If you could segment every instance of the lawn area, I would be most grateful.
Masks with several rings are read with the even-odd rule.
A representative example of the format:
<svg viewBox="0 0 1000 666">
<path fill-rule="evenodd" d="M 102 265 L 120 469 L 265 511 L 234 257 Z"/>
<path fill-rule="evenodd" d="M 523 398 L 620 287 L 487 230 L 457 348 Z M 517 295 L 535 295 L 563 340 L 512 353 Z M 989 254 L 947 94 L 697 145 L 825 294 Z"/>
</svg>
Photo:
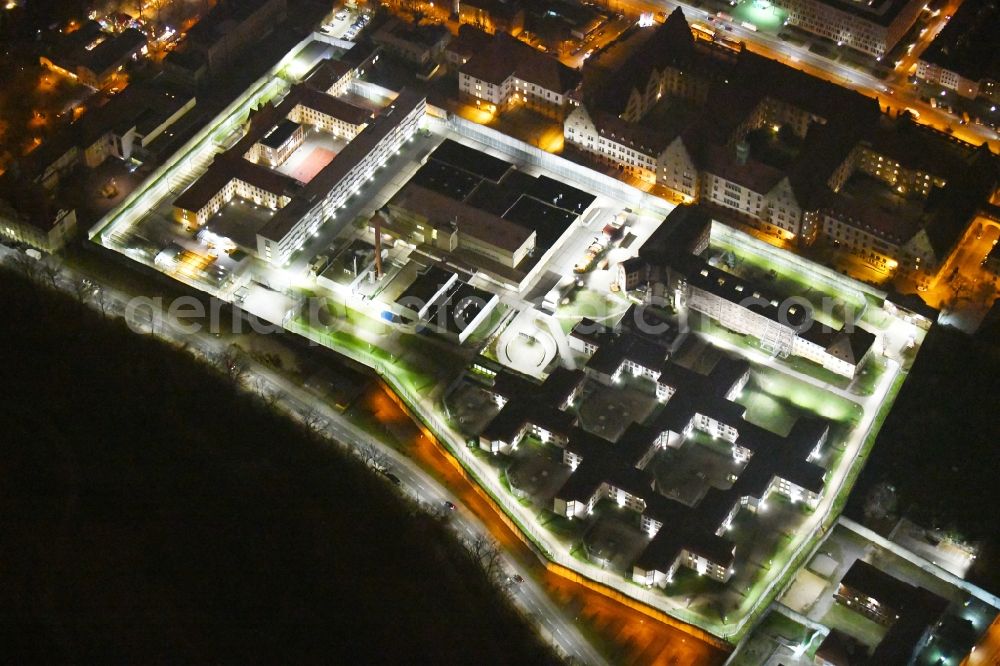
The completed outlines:
<svg viewBox="0 0 1000 666">
<path fill-rule="evenodd" d="M 787 434 L 797 419 L 804 414 L 804 410 L 794 404 L 786 397 L 776 397 L 763 391 L 757 386 L 755 381 L 751 381 L 735 401 L 746 408 L 746 419 L 751 422 L 773 432 L 783 435 Z"/>
<path fill-rule="evenodd" d="M 857 423 L 860 419 L 863 411 L 860 405 L 844 398 L 791 377 L 773 368 L 755 366 L 754 371 L 755 382 L 766 394 L 804 411 L 813 413 L 830 420 L 851 423 Z"/>
<path fill-rule="evenodd" d="M 860 314 L 867 304 L 865 295 L 861 292 L 849 292 L 828 283 L 823 279 L 791 264 L 790 260 L 774 261 L 771 257 L 760 254 L 748 245 L 738 244 L 713 234 L 710 249 L 731 254 L 735 259 L 735 265 L 729 270 L 747 279 L 751 279 L 780 297 L 798 296 L 806 299 L 813 305 L 815 318 L 822 323 L 838 328 L 843 325 L 848 309 Z"/>
<path fill-rule="evenodd" d="M 664 593 L 672 597 L 693 597 L 692 606 L 696 601 L 697 597 L 715 588 L 720 588 L 723 584 L 704 576 L 700 576 L 694 571 L 686 567 L 680 567 L 675 574 L 673 582 L 668 584 L 664 589 Z"/>
<path fill-rule="evenodd" d="M 775 34 L 780 30 L 786 17 L 786 12 L 766 0 L 745 0 L 731 11 L 734 19 L 740 22 L 746 21 L 754 24 L 758 29 Z"/>
<path fill-rule="evenodd" d="M 716 337 L 727 341 L 732 344 L 753 349 L 760 349 L 756 339 L 751 336 L 737 333 L 725 327 L 713 320 L 709 317 L 696 312 L 689 312 L 689 321 L 693 330 L 704 334 L 708 336 Z"/>
<path fill-rule="evenodd" d="M 814 378 L 836 387 L 844 389 L 850 385 L 852 379 L 831 371 L 816 363 L 803 357 L 791 355 L 779 361 L 779 362 L 796 371 Z"/>
<path fill-rule="evenodd" d="M 867 646 L 874 648 L 880 642 L 887 632 L 887 628 L 845 607 L 839 603 L 835 602 L 831 606 L 829 610 L 822 620 L 823 624 L 829 627 L 843 632 L 853 637 Z"/>
<path fill-rule="evenodd" d="M 892 322 L 892 317 L 886 313 L 883 307 L 884 303 L 880 301 L 870 294 L 866 294 L 868 306 L 862 316 L 861 321 L 870 325 L 877 330 L 885 330 Z"/>
<path fill-rule="evenodd" d="M 771 632 L 775 635 L 780 636 L 792 641 L 801 641 L 806 639 L 812 634 L 811 630 L 788 617 L 780 613 L 773 612 L 768 615 L 763 624 L 762 627 Z"/>
<path fill-rule="evenodd" d="M 758 626 L 739 652 L 733 659 L 732 666 L 759 666 L 779 644 L 776 639 L 779 637 L 791 643 L 801 643 L 808 639 L 814 632 L 777 611 L 772 610 Z"/>
<path fill-rule="evenodd" d="M 872 354 L 862 367 L 851 386 L 851 391 L 856 394 L 864 396 L 872 395 L 887 370 L 887 364 L 886 360 L 883 356 Z"/>
<path fill-rule="evenodd" d="M 556 310 L 556 315 L 561 321 L 564 331 L 571 330 L 578 320 L 585 317 L 604 323 L 611 324 L 626 311 L 630 303 L 625 298 L 588 289 L 579 289 L 574 292 L 569 303 L 561 306 Z"/>
<path fill-rule="evenodd" d="M 539 523 L 554 535 L 567 544 L 572 544 L 582 538 L 587 526 L 586 521 L 573 521 L 563 516 L 550 512 L 545 512 L 539 519 Z"/>
<path fill-rule="evenodd" d="M 304 333 L 309 337 L 318 341 L 329 348 L 342 353 L 367 365 L 375 365 L 384 369 L 391 366 L 393 376 L 397 378 L 407 390 L 417 393 L 433 385 L 438 381 L 435 377 L 415 367 L 413 363 L 374 344 L 363 340 L 350 333 L 343 331 L 326 331 L 309 325 L 303 316 L 288 322 L 289 330 Z M 463 368 L 465 364 L 458 364 Z M 446 361 L 447 357 L 441 360 Z"/>
</svg>

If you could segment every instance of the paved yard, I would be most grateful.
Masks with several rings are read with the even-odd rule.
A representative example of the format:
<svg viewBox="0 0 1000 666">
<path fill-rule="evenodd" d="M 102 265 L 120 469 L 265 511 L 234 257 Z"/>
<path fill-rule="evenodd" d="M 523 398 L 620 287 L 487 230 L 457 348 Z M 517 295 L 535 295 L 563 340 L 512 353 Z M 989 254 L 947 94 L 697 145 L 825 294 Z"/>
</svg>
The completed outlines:
<svg viewBox="0 0 1000 666">
<path fill-rule="evenodd" d="M 453 422 L 466 437 L 478 436 L 493 417 L 498 413 L 499 409 L 489 393 L 481 387 L 469 381 L 463 381 L 446 400 L 446 406 L 451 416 Z"/>
<path fill-rule="evenodd" d="M 590 558 L 594 563 L 624 575 L 630 573 L 631 565 L 649 543 L 649 538 L 634 523 L 634 516 L 622 513 L 626 510 L 615 507 L 607 507 L 599 518 L 595 521 L 584 537 L 584 544 Z"/>
<path fill-rule="evenodd" d="M 695 436 L 686 440 L 679 449 L 667 449 L 657 453 L 649 468 L 655 476 L 657 489 L 663 494 L 691 506 L 698 503 L 711 486 L 724 489 L 732 486 L 731 475 L 738 475 L 744 466 L 734 461 L 729 451 L 718 445 L 713 446 L 702 441 L 710 439 L 697 432 Z"/>
<path fill-rule="evenodd" d="M 508 484 L 519 493 L 524 493 L 538 508 L 551 509 L 553 496 L 571 474 L 571 469 L 560 461 L 557 450 L 553 447 L 544 445 L 537 441 L 526 438 L 519 446 L 506 470 Z"/>
<path fill-rule="evenodd" d="M 806 614 L 812 606 L 822 594 L 828 583 L 825 579 L 805 569 L 800 569 L 797 573 L 793 583 L 781 598 L 780 602 L 795 611 Z"/>
<path fill-rule="evenodd" d="M 629 378 L 624 384 L 610 387 L 591 381 L 586 388 L 588 393 L 577 409 L 582 427 L 590 432 L 610 441 L 617 441 L 626 428 L 633 422 L 644 422 L 658 405 L 654 396 L 634 378 Z"/>
</svg>

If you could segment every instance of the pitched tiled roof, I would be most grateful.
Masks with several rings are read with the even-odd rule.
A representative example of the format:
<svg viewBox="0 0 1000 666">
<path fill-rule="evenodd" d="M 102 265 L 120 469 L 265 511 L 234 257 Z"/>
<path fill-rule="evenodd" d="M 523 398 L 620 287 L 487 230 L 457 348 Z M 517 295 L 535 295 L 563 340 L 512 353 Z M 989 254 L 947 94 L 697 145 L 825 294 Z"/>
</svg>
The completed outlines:
<svg viewBox="0 0 1000 666">
<path fill-rule="evenodd" d="M 940 261 L 949 255 L 982 205 L 994 191 L 998 182 L 998 162 L 996 156 L 991 153 L 987 144 L 982 144 L 967 163 L 968 167 L 961 176 L 951 179 L 944 188 L 932 191 L 928 201 L 928 211 L 931 217 L 925 228 L 928 238 Z"/>
<path fill-rule="evenodd" d="M 513 75 L 522 80 L 559 93 L 565 93 L 576 88 L 580 81 L 580 75 L 577 71 L 563 65 L 554 57 L 547 55 L 520 41 L 504 33 L 498 33 L 487 49 L 474 56 L 461 68 L 461 72 L 474 78 L 498 85 Z"/>
<path fill-rule="evenodd" d="M 652 35 L 635 49 L 616 71 L 614 77 L 594 94 L 599 107 L 616 115 L 622 112 L 632 90 L 644 91 L 648 81 L 654 70 L 662 70 L 666 65 L 679 66 L 688 62 L 692 56 L 694 48 L 694 39 L 681 9 L 677 8 L 668 17 L 664 23 L 652 29 Z"/>
<path fill-rule="evenodd" d="M 597 111 L 592 114 L 592 121 L 600 134 L 623 145 L 631 147 L 644 154 L 655 157 L 667 147 L 677 135 L 676 133 L 665 133 L 649 127 L 641 123 L 629 123 L 612 114 L 601 111 Z"/>
<path fill-rule="evenodd" d="M 785 176 L 781 170 L 749 158 L 745 163 L 739 163 L 734 150 L 722 146 L 714 145 L 708 147 L 705 153 L 706 160 L 705 169 L 712 174 L 743 186 L 756 193 L 767 194 Z"/>
<path fill-rule="evenodd" d="M 371 110 L 357 106 L 319 90 L 308 88 L 302 88 L 299 103 L 310 108 L 353 125 L 360 125 L 371 121 L 375 115 Z"/>
<path fill-rule="evenodd" d="M 465 58 L 470 58 L 478 53 L 485 51 L 489 48 L 492 38 L 489 34 L 479 28 L 469 24 L 462 24 L 459 29 L 458 36 L 450 41 L 446 47 L 446 51 L 452 52 Z"/>
</svg>

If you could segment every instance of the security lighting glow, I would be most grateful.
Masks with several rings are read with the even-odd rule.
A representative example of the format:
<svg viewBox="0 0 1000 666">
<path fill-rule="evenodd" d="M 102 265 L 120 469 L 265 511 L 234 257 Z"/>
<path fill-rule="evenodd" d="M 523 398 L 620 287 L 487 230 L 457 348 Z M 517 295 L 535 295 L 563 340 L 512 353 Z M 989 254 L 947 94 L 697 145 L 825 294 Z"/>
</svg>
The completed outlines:
<svg viewBox="0 0 1000 666">
<path fill-rule="evenodd" d="M 356 360 L 375 366 L 389 386 L 398 392 L 399 399 L 423 416 L 427 425 L 442 442 L 449 443 L 453 423 L 465 421 L 448 413 L 455 405 L 443 406 L 436 397 L 439 392 L 429 389 L 414 389 L 422 384 L 415 382 L 411 375 L 420 374 L 412 371 L 411 362 L 398 356 L 400 338 L 417 340 L 418 346 L 420 338 L 411 335 L 414 327 L 412 320 L 406 327 L 399 325 L 392 297 L 409 289 L 407 283 L 415 278 L 409 250 L 429 238 L 437 243 L 446 232 L 446 227 L 434 227 L 432 235 L 422 226 L 418 235 L 406 236 L 400 230 L 402 218 L 395 215 L 395 208 L 390 208 L 381 233 L 376 241 L 379 249 L 373 252 L 371 248 L 374 221 L 368 220 L 358 226 L 329 223 L 336 218 L 335 210 L 350 209 L 348 217 L 352 222 L 359 213 L 356 209 L 368 209 L 391 199 L 395 203 L 396 190 L 405 185 L 407 175 L 412 173 L 412 167 L 427 159 L 427 154 L 414 150 L 405 158 L 389 160 L 378 187 L 362 187 L 362 182 L 374 182 L 374 173 L 386 166 L 385 155 L 401 155 L 400 145 L 416 137 L 410 132 L 423 121 L 424 108 L 416 107 L 405 122 L 395 125 L 392 133 L 385 138 L 364 139 L 358 141 L 366 146 L 365 155 L 371 156 L 351 165 L 352 169 L 330 170 L 350 174 L 325 193 L 320 193 L 308 202 L 308 210 L 293 194 L 283 198 L 278 192 L 260 195 L 266 200 L 256 202 L 265 209 L 281 207 L 273 218 L 264 217 L 271 230 L 281 229 L 282 236 L 273 237 L 267 234 L 258 234 L 257 246 L 242 248 L 257 261 L 252 262 L 255 270 L 257 263 L 266 262 L 267 268 L 262 268 L 264 284 L 274 283 L 287 297 L 300 298 L 302 295 L 315 293 L 318 298 L 328 293 L 342 294 L 347 307 L 360 315 L 344 317 L 344 336 L 332 336 L 319 328 L 304 323 L 306 318 L 297 316 L 289 322 L 289 329 L 339 351 L 346 351 Z M 551 270 L 553 273 L 564 273 L 572 285 L 571 291 L 558 291 L 553 313 L 537 314 L 541 308 L 526 304 L 522 311 L 511 313 L 534 321 L 531 341 L 523 347 L 537 353 L 545 345 L 534 329 L 544 330 L 538 321 L 562 329 L 562 333 L 570 338 L 568 331 L 584 311 L 596 301 L 606 308 L 612 306 L 614 317 L 606 316 L 605 321 L 616 322 L 631 302 L 639 302 L 649 295 L 624 282 L 633 281 L 632 274 L 619 278 L 619 262 L 634 260 L 642 243 L 658 230 L 673 205 L 660 201 L 653 192 L 637 194 L 626 184 L 621 185 L 621 198 L 617 188 L 602 186 L 598 202 L 567 224 L 565 235 L 544 248 L 541 246 L 524 251 L 532 258 L 532 266 L 537 264 L 537 276 Z M 758 609 L 756 597 L 787 569 L 786 564 L 797 562 L 802 549 L 814 547 L 813 529 L 828 515 L 834 502 L 852 482 L 842 474 L 847 468 L 839 462 L 840 456 L 832 455 L 822 489 L 817 492 L 810 485 L 808 490 L 797 490 L 776 470 L 774 476 L 760 477 L 777 479 L 771 486 L 737 500 L 722 526 L 714 517 L 713 524 L 704 526 L 708 532 L 725 541 L 739 541 L 731 538 L 735 535 L 745 539 L 755 528 L 746 528 L 745 525 L 755 523 L 769 528 L 797 511 L 805 529 L 797 531 L 781 545 L 788 547 L 789 553 L 775 553 L 768 567 L 744 567 L 745 555 L 742 547 L 735 549 L 738 564 L 732 565 L 730 558 L 713 561 L 709 553 L 696 553 L 692 549 L 684 561 L 658 562 L 655 571 L 648 568 L 628 573 L 625 582 L 610 572 L 597 572 L 610 586 L 620 589 L 623 594 L 633 594 L 639 600 L 671 612 L 673 602 L 667 603 L 657 593 L 649 594 L 630 580 L 634 576 L 635 582 L 657 588 L 673 583 L 677 567 L 688 567 L 685 576 L 696 570 L 698 576 L 705 576 L 723 583 L 739 569 L 747 579 L 738 581 L 741 590 L 746 587 L 746 604 L 734 616 L 733 622 L 716 614 L 709 618 L 700 617 L 698 608 L 706 605 L 699 600 L 689 604 L 688 611 L 710 631 L 732 636 L 742 631 L 747 617 L 755 617 Z M 887 341 L 885 357 L 878 359 L 881 374 L 873 385 L 871 395 L 855 396 L 854 400 L 844 399 L 842 402 L 838 393 L 816 397 L 821 391 L 813 391 L 814 387 L 781 369 L 787 363 L 782 360 L 790 350 L 768 350 L 765 354 L 754 340 L 753 344 L 742 344 L 725 333 L 707 332 L 706 343 L 722 350 L 733 361 L 746 362 L 762 369 L 749 385 L 746 376 L 737 384 L 723 386 L 712 398 L 740 404 L 739 414 L 746 413 L 757 419 L 762 419 L 760 412 L 770 408 L 766 396 L 773 396 L 774 403 L 783 401 L 793 404 L 798 411 L 832 418 L 843 416 L 848 411 L 857 428 L 844 428 L 842 439 L 835 444 L 845 452 L 844 460 L 851 460 L 865 452 L 863 433 L 868 432 L 876 414 L 897 376 L 895 354 L 898 351 L 899 342 L 891 346 Z M 568 445 L 565 440 L 572 436 L 554 429 L 549 431 L 542 424 L 532 424 L 529 430 L 530 443 L 520 446 L 518 441 L 504 442 L 501 438 L 470 433 L 461 433 L 461 455 L 456 456 L 474 477 L 497 499 L 497 503 L 511 519 L 525 524 L 544 550 L 551 553 L 554 562 L 585 574 L 589 566 L 591 571 L 599 570 L 606 562 L 595 557 L 596 566 L 570 556 L 568 550 L 539 523 L 529 507 L 520 503 L 520 496 L 512 498 L 511 488 L 503 488 L 500 453 L 506 456 L 516 449 L 522 452 L 518 456 L 530 454 L 530 449 L 545 447 L 548 450 L 563 449 L 558 452 L 566 467 L 577 473 L 584 458 L 574 452 L 587 449 Z M 289 82 L 298 75 L 299 68 L 305 68 L 298 58 L 288 56 L 279 83 L 263 88 L 264 93 L 248 95 L 247 104 L 206 130 L 206 150 L 198 152 L 178 171 L 169 163 L 163 165 L 166 175 L 162 182 L 168 184 L 184 182 L 188 173 L 197 178 L 207 167 L 219 146 L 233 145 L 231 142 L 255 130 L 247 119 L 251 109 L 272 101 L 279 106 L 289 93 Z M 677 421 L 677 430 L 657 431 L 650 435 L 650 458 L 665 450 L 693 444 L 720 451 L 719 446 L 730 446 L 734 462 L 726 476 L 734 485 L 752 457 L 749 452 L 758 450 L 750 440 L 753 434 L 740 426 L 740 422 L 719 421 L 702 415 L 701 420 Z M 618 478 L 603 479 L 599 496 L 564 501 L 559 497 L 559 515 L 584 522 L 596 511 L 591 507 L 614 501 L 623 511 L 636 511 L 634 524 L 642 526 L 650 539 L 675 538 L 682 524 L 661 524 L 654 505 L 644 496 L 645 486 L 616 485 Z M 690 400 L 698 401 L 690 395 L 684 396 L 686 386 L 672 383 L 667 372 L 660 373 L 662 363 L 673 363 L 669 357 L 653 359 L 642 364 L 630 358 L 628 361 L 609 366 L 606 374 L 602 371 L 600 392 L 629 394 L 645 391 L 649 406 L 656 401 L 666 402 L 671 411 L 676 404 L 684 407 Z M 783 263 L 786 251 L 762 242 L 752 245 L 757 240 L 729 229 L 720 223 L 711 223 L 706 233 L 711 249 L 707 253 L 721 249 L 715 245 L 733 246 L 737 261 L 748 268 L 762 263 L 782 274 L 773 284 L 785 284 L 791 271 Z M 421 129 L 422 152 L 446 138 L 458 137 L 466 150 L 477 146 L 482 154 L 499 154 L 500 157 L 510 159 L 522 145 L 513 138 L 492 134 L 499 139 L 486 147 L 476 140 L 476 129 L 463 125 L 454 127 L 428 118 L 428 127 Z M 445 242 L 435 249 L 435 262 L 443 270 L 454 272 L 455 263 L 471 270 L 448 277 L 454 281 L 451 284 L 465 291 L 475 279 L 475 289 L 494 299 L 504 298 L 508 285 L 499 285 L 492 279 L 482 279 L 484 273 L 476 273 L 475 261 L 469 262 L 465 254 L 452 258 Z M 533 164 L 527 178 L 543 174 L 565 189 L 565 195 L 548 195 L 546 200 L 559 203 L 559 196 L 565 196 L 568 200 L 573 200 L 575 188 L 583 193 L 596 188 L 586 185 L 588 176 L 584 166 L 575 166 L 570 171 L 543 155 Z M 593 245 L 595 233 L 599 239 L 608 220 L 617 219 L 616 213 L 627 205 L 632 207 L 627 214 L 621 213 L 629 234 L 631 246 L 617 240 L 598 243 L 600 250 L 592 255 L 587 275 L 579 277 L 572 272 L 577 259 Z M 759 25 L 762 31 L 777 27 L 784 20 L 785 14 L 767 0 L 752 0 L 733 12 L 742 16 L 739 19 L 729 19 L 730 23 L 740 23 L 746 17 L 745 25 Z M 829 275 L 817 268 L 814 276 L 806 260 L 786 260 L 800 267 L 795 274 L 795 282 L 814 286 L 818 293 L 826 290 L 831 281 L 838 297 L 841 289 L 845 295 L 839 300 L 848 302 L 854 299 L 853 287 L 844 287 L 838 279 L 839 275 Z M 115 236 L 128 237 L 130 234 L 118 233 L 134 221 L 128 217 L 144 216 L 135 210 L 160 210 L 160 199 L 170 196 L 166 187 L 158 183 L 155 186 L 163 190 L 156 198 L 140 193 L 134 203 L 130 201 L 128 215 L 121 215 L 121 224 L 116 216 L 110 225 L 118 225 L 119 228 L 110 227 L 116 232 Z M 767 234 L 775 244 L 797 238 L 810 240 L 818 222 L 798 219 L 787 228 L 773 229 Z M 672 299 L 679 317 L 688 311 L 706 314 L 696 308 L 699 301 L 695 298 L 691 284 L 671 284 L 663 290 L 676 296 Z M 799 125 L 795 116 L 783 113 L 778 120 L 774 115 L 765 119 L 754 118 L 754 128 L 768 134 L 781 131 L 781 133 Z M 449 329 L 446 336 L 432 320 L 435 313 L 428 314 L 426 331 L 436 336 L 434 349 L 462 344 Z M 203 215 L 200 208 L 189 216 L 186 211 L 178 219 L 196 232 L 215 211 L 210 205 Z M 406 112 L 404 96 L 390 103 L 392 111 L 370 124 L 374 128 L 384 127 L 383 121 L 387 118 L 394 124 Z M 269 166 L 267 156 L 254 160 L 262 168 L 281 170 L 283 174 L 291 169 L 299 169 L 297 156 L 285 168 L 283 160 L 288 157 L 275 158 Z M 861 360 L 834 366 L 823 348 L 814 353 L 847 377 L 861 366 Z M 555 374 L 552 367 L 560 364 L 558 359 L 549 364 L 547 356 L 532 380 L 534 383 L 548 381 Z M 433 374 L 438 359 L 429 346 L 422 348 L 421 373 L 424 367 Z M 777 307 L 786 295 L 760 286 L 762 302 Z M 517 318 L 504 318 L 502 327 L 493 333 L 487 332 L 482 335 L 500 343 L 507 331 L 517 327 L 509 323 Z M 760 513 L 768 512 L 767 499 L 772 491 L 783 498 L 772 516 L 755 516 L 754 507 Z M 349 285 L 323 286 L 326 278 L 339 272 L 347 273 Z M 448 316 L 475 317 L 474 309 L 451 303 L 455 307 L 447 311 Z M 513 409 L 506 403 L 517 399 L 500 396 L 500 388 L 487 402 L 495 401 L 497 410 Z M 658 174 L 635 173 L 635 182 L 643 181 L 649 185 L 660 185 Z M 568 396 L 576 394 L 562 393 L 559 401 L 550 406 L 565 413 L 567 404 L 574 404 Z M 242 203 L 222 213 L 223 219 L 234 214 L 234 211 L 247 209 L 244 206 L 255 206 L 239 193 Z M 497 367 L 510 365 L 503 356 L 504 343 L 489 346 L 496 350 Z M 479 252 L 462 237 L 455 241 L 463 253 L 476 254 Z M 778 47 L 784 56 L 794 62 L 800 51 L 787 45 Z M 693 195 L 680 192 L 672 198 L 675 201 L 696 202 L 699 193 Z M 328 269 L 318 277 L 317 255 L 336 269 Z M 464 449 L 478 447 L 494 456 L 471 456 Z M 577 116 L 587 110 L 584 105 L 567 102 Z M 639 25 L 654 25 L 653 14 L 644 15 Z M 752 465 L 770 459 L 766 454 L 754 454 Z M 323 125 L 310 122 L 309 132 L 325 132 Z M 881 305 L 871 304 L 872 310 L 878 310 L 872 318 L 876 322 L 882 315 Z M 524 90 L 523 84 L 516 89 L 519 104 L 522 97 L 531 97 Z M 791 508 L 791 504 L 807 503 L 814 511 Z M 812 357 L 799 359 L 816 365 L 815 371 L 824 366 Z M 488 118 L 485 109 L 490 106 L 485 99 L 481 105 L 485 110 L 477 114 L 479 118 Z M 375 267 L 375 255 L 386 262 L 384 275 L 381 266 Z M 634 206 L 628 196 L 636 195 L 643 202 L 641 206 Z M 583 421 L 588 412 L 588 408 L 573 410 Z M 366 249 L 353 254 L 351 243 L 357 242 Z M 230 266 L 233 263 L 219 251 L 220 263 Z M 512 259 L 505 253 L 499 256 L 516 267 L 516 259 Z M 340 233 L 340 227 L 349 227 L 350 239 Z M 795 462 L 804 464 L 808 449 L 802 449 L 801 459 Z M 550 354 L 559 359 L 565 350 L 557 349 Z M 468 159 L 470 169 L 477 166 L 475 156 Z M 568 146 L 571 138 L 557 131 L 561 142 L 565 138 Z M 880 259 L 880 266 L 890 266 L 890 258 Z M 625 379 L 627 371 L 643 380 Z M 741 520 L 741 532 L 735 532 L 735 520 Z M 634 157 L 636 146 L 628 146 L 629 157 Z M 698 383 L 685 374 L 681 377 L 684 382 Z M 591 401 L 589 394 L 580 396 L 580 402 Z M 787 309 L 789 313 L 802 313 L 799 307 Z M 190 233 L 181 243 L 191 246 Z M 565 362 L 557 369 L 560 373 L 568 369 Z M 711 323 L 725 328 L 725 322 L 719 323 L 714 318 Z M 354 151 L 339 152 L 339 156 L 350 156 Z M 469 113 L 476 114 L 475 107 L 468 103 Z M 488 379 L 496 379 L 498 372 L 494 369 Z M 900 186 L 895 180 L 884 189 Z M 592 469 L 592 462 L 584 462 L 585 469 Z M 795 649 L 808 651 L 808 643 Z M 366 137 L 373 138 L 371 130 L 365 129 Z M 655 411 L 646 423 L 657 419 Z M 309 239 L 325 238 L 323 244 Z M 369 149 L 376 139 L 379 141 L 375 149 Z M 774 370 L 775 379 L 764 372 Z M 871 380 L 873 373 L 866 375 L 865 382 Z M 478 374 L 489 375 L 489 371 L 480 370 Z M 852 41 L 841 32 L 843 41 Z M 561 171 L 552 168 L 553 163 L 560 166 Z M 540 138 L 539 146 L 548 142 Z M 113 236 L 100 232 L 109 240 Z M 524 279 L 535 280 L 535 274 Z M 385 359 L 397 356 L 387 364 Z M 421 353 L 407 355 L 411 359 Z M 650 488 L 650 492 L 659 491 L 659 488 Z M 761 558 L 768 564 L 768 555 Z M 864 293 L 860 299 L 867 304 Z M 715 269 L 715 263 L 705 267 Z M 593 383 L 588 370 L 588 382 Z M 618 488 L 628 488 L 628 494 Z M 810 460 L 816 452 L 808 453 Z M 317 185 L 309 186 L 310 193 Z M 883 344 L 877 349 L 881 355 Z M 459 225 L 464 221 L 454 218 Z M 549 248 L 553 248 L 550 254 L 545 254 Z M 668 410 L 657 406 L 660 412 Z M 212 207 L 221 197 L 213 200 Z M 732 28 L 742 35 L 738 27 Z M 664 229 L 673 225 L 663 224 Z M 353 341 L 364 340 L 356 345 Z M 294 219 L 289 213 L 295 211 Z M 458 130 L 469 130 L 467 134 Z M 377 335 L 385 336 L 381 341 Z M 206 270 L 213 271 L 214 265 Z M 348 261 L 342 261 L 346 254 Z"/>
</svg>

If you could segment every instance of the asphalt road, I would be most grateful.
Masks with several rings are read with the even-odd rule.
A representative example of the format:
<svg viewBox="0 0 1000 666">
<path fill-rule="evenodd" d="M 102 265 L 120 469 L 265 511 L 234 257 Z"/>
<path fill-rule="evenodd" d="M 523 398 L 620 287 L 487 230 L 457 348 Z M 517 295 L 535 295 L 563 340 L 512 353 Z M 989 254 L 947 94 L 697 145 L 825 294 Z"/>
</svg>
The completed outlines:
<svg viewBox="0 0 1000 666">
<path fill-rule="evenodd" d="M 464 508 L 458 498 L 423 472 L 414 462 L 380 443 L 308 390 L 291 382 L 270 368 L 248 359 L 247 383 L 270 391 L 276 398 L 276 406 L 283 409 L 293 417 L 302 420 L 307 418 L 327 436 L 357 453 L 361 446 L 375 444 L 389 461 L 388 468 L 400 481 L 399 490 L 430 509 L 440 512 L 447 501 L 455 505 L 457 510 L 449 513 L 451 525 L 459 539 L 468 540 L 481 536 L 491 537 L 488 530 L 471 512 Z M 561 655 L 582 663 L 599 665 L 608 663 L 582 635 L 573 622 L 550 599 L 524 566 L 507 553 L 502 554 L 503 567 L 509 577 L 519 576 L 524 580 L 518 584 L 509 579 L 505 584 L 514 603 L 532 619 L 543 638 L 547 639 Z M 133 330 L 151 333 L 167 341 L 186 346 L 191 352 L 206 358 L 211 358 L 227 351 L 228 343 L 208 332 L 192 332 L 187 324 L 172 319 L 163 312 L 152 314 L 149 307 L 134 308 L 129 302 L 142 294 L 129 294 L 103 286 L 103 307 L 106 315 L 124 318 Z M 63 264 L 55 283 L 59 289 L 75 297 L 77 284 L 86 278 L 99 285 L 101 276 L 79 274 Z M 0 259 L 6 260 L 18 252 L 0 244 Z"/>
</svg>

